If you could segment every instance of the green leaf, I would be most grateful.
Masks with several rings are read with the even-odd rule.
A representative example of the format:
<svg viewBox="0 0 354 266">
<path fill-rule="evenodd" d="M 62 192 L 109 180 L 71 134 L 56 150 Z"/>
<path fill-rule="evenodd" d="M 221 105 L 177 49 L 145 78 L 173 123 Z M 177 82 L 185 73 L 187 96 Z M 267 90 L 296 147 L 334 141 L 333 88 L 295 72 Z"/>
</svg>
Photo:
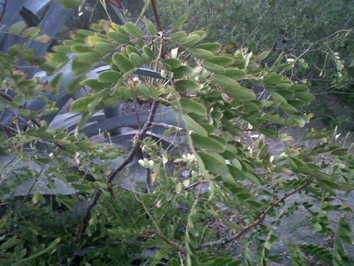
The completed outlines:
<svg viewBox="0 0 354 266">
<path fill-rule="evenodd" d="M 97 78 L 98 81 L 102 83 L 118 83 L 119 79 L 122 78 L 122 75 L 118 72 L 111 70 L 110 70 L 99 74 Z"/>
<path fill-rule="evenodd" d="M 201 44 L 195 47 L 196 48 L 207 50 L 213 53 L 217 53 L 221 51 L 222 45 L 218 43 L 203 43 L 205 44 Z"/>
<path fill-rule="evenodd" d="M 348 233 L 343 227 L 339 227 L 337 231 L 337 234 L 340 239 L 345 243 L 348 245 L 352 246 L 353 245 L 353 241 L 352 240 L 348 234 Z"/>
<path fill-rule="evenodd" d="M 223 175 L 227 175 L 229 172 L 228 166 L 223 158 L 212 152 L 208 153 L 200 152 L 198 152 L 198 154 L 203 161 L 205 166 L 207 170 L 214 174 L 218 175 L 219 174 L 223 176 Z"/>
<path fill-rule="evenodd" d="M 200 41 L 206 37 L 206 32 L 203 30 L 197 30 L 199 31 L 195 31 L 191 33 L 190 32 L 190 36 L 191 34 L 195 34 L 199 35 L 200 39 L 198 40 Z"/>
<path fill-rule="evenodd" d="M 114 64 L 116 64 L 120 70 L 121 70 L 125 73 L 133 69 L 134 69 L 134 67 L 130 61 L 125 57 L 121 54 L 119 53 L 115 53 L 113 56 L 112 61 L 113 59 Z"/>
<path fill-rule="evenodd" d="M 116 46 L 112 43 L 98 43 L 94 46 L 94 50 L 101 53 L 105 55 L 106 54 L 112 53 L 112 52 L 116 50 Z"/>
<path fill-rule="evenodd" d="M 66 63 L 70 60 L 68 56 L 63 54 L 55 53 L 48 53 L 50 54 L 46 54 L 45 57 L 49 64 L 54 63 L 53 67 L 54 66 L 59 66 Z"/>
<path fill-rule="evenodd" d="M 152 22 L 150 21 L 149 20 L 146 24 L 146 28 L 147 28 L 149 34 L 155 36 L 157 35 L 156 29 Z"/>
<path fill-rule="evenodd" d="M 208 59 L 212 57 L 213 57 L 213 53 L 207 50 L 198 48 L 194 48 L 192 49 L 191 50 L 191 51 L 196 58 L 201 59 Z"/>
<path fill-rule="evenodd" d="M 24 61 L 28 61 L 31 57 L 33 57 L 35 53 L 33 49 L 24 49 L 26 50 L 22 50 L 19 54 L 20 55 L 18 55 L 20 59 Z"/>
<path fill-rule="evenodd" d="M 43 43 L 48 44 L 52 41 L 52 38 L 47 34 L 43 34 L 45 35 L 37 36 L 34 38 L 35 41 Z"/>
<path fill-rule="evenodd" d="M 93 64 L 101 60 L 102 59 L 102 55 L 100 53 L 96 52 L 92 52 L 88 53 L 82 53 L 77 55 L 76 57 L 80 62 L 89 64 Z"/>
<path fill-rule="evenodd" d="M 61 86 L 64 74 L 62 71 L 61 73 L 59 73 L 53 78 L 49 84 L 54 90 L 56 90 L 60 88 L 61 88 Z"/>
<path fill-rule="evenodd" d="M 310 101 L 315 100 L 315 96 L 309 93 L 305 92 L 295 92 L 295 97 L 296 97 L 301 100 L 308 101 Z"/>
<path fill-rule="evenodd" d="M 200 36 L 197 34 L 192 34 L 184 38 L 180 41 L 181 45 L 185 47 L 191 47 L 193 46 L 200 41 Z"/>
<path fill-rule="evenodd" d="M 32 202 L 36 204 L 36 203 L 40 201 L 42 197 L 40 192 L 38 191 L 36 191 L 33 196 L 32 198 Z"/>
<path fill-rule="evenodd" d="M 71 176 L 67 176 L 64 178 L 68 181 L 66 182 L 76 182 L 81 180 L 83 178 L 77 175 L 69 175 Z"/>
<path fill-rule="evenodd" d="M 66 89 L 66 90 L 68 93 L 69 94 L 74 94 L 80 90 L 82 86 L 80 84 L 82 81 L 86 79 L 86 76 L 80 76 L 78 77 L 73 80 L 72 81 L 68 86 Z"/>
<path fill-rule="evenodd" d="M 31 27 L 29 28 L 28 28 L 22 32 L 21 36 L 25 37 L 26 38 L 31 39 L 37 36 L 41 30 L 40 28 L 36 27 Z"/>
<path fill-rule="evenodd" d="M 143 38 L 145 35 L 143 31 L 137 26 L 134 24 L 130 22 L 127 22 L 124 26 L 127 31 L 133 36 L 136 38 Z"/>
<path fill-rule="evenodd" d="M 22 49 L 22 44 L 16 44 L 12 46 L 8 49 L 8 54 L 12 56 L 17 56 L 20 52 Z"/>
<path fill-rule="evenodd" d="M 186 13 L 180 17 L 173 25 L 173 29 L 176 30 L 180 28 L 185 22 L 188 18 L 188 14 Z"/>
<path fill-rule="evenodd" d="M 269 129 L 263 128 L 258 128 L 257 130 L 261 133 L 268 137 L 273 138 L 273 139 L 277 136 L 277 132 L 274 131 Z"/>
<path fill-rule="evenodd" d="M 208 135 L 207 131 L 199 124 L 192 119 L 191 117 L 184 113 L 183 118 L 187 129 L 194 132 L 195 133 L 205 137 L 209 136 Z"/>
<path fill-rule="evenodd" d="M 224 75 L 228 77 L 233 79 L 238 80 L 244 79 L 247 75 L 247 74 L 244 70 L 232 69 L 227 69 Z"/>
<path fill-rule="evenodd" d="M 107 35 L 109 38 L 121 45 L 122 44 L 126 44 L 130 42 L 130 36 L 119 32 L 108 32 Z"/>
<path fill-rule="evenodd" d="M 89 118 L 89 112 L 86 112 L 85 114 L 84 112 L 78 124 L 77 125 L 77 130 L 80 130 L 86 125 Z"/>
<path fill-rule="evenodd" d="M 180 80 L 175 83 L 175 89 L 180 92 L 184 92 L 188 90 L 193 92 L 194 91 L 199 91 L 200 87 L 200 86 L 196 81 L 192 80 Z"/>
<path fill-rule="evenodd" d="M 19 21 L 21 22 L 17 22 L 11 26 L 10 25 L 9 32 L 10 33 L 15 35 L 19 35 L 25 28 L 27 26 L 25 22 L 23 21 Z"/>
<path fill-rule="evenodd" d="M 247 178 L 243 171 L 242 171 L 236 167 L 229 165 L 229 169 L 230 173 L 235 180 L 243 181 Z"/>
<path fill-rule="evenodd" d="M 82 184 L 72 184 L 72 187 L 77 190 L 85 192 L 92 192 L 93 190 L 91 186 Z"/>
<path fill-rule="evenodd" d="M 52 50 L 59 53 L 72 53 L 72 47 L 70 46 L 54 46 L 53 45 Z"/>
<path fill-rule="evenodd" d="M 274 74 L 269 76 L 264 79 L 264 83 L 270 85 L 274 85 L 278 83 L 284 79 L 284 76 L 280 74 Z"/>
<path fill-rule="evenodd" d="M 156 59 L 155 58 L 154 52 L 152 51 L 150 47 L 146 46 L 144 46 L 143 49 L 144 53 L 152 60 Z"/>
<path fill-rule="evenodd" d="M 225 72 L 225 68 L 221 66 L 210 62 L 204 61 L 203 64 L 204 68 L 209 71 L 215 73 L 220 74 L 224 74 Z"/>
<path fill-rule="evenodd" d="M 28 59 L 28 62 L 33 65 L 38 66 L 39 66 L 45 63 L 46 62 L 45 57 L 41 56 L 39 57 L 33 57 Z"/>
<path fill-rule="evenodd" d="M 348 233 L 352 232 L 352 230 L 350 226 L 345 218 L 341 218 L 339 221 L 339 225 L 343 228 L 348 232 L 350 232 Z"/>
<path fill-rule="evenodd" d="M 221 153 L 225 151 L 225 149 L 223 145 L 221 143 L 214 139 L 209 137 L 205 137 L 197 134 L 191 134 L 192 140 L 193 140 L 193 144 L 202 149 L 203 149 L 214 152 Z"/>
<path fill-rule="evenodd" d="M 238 82 L 226 76 L 222 75 L 215 74 L 214 76 L 213 74 L 213 80 L 220 86 L 226 88 L 239 88 L 240 86 Z"/>
<path fill-rule="evenodd" d="M 31 115 L 31 110 L 27 109 L 18 109 L 18 113 L 23 116 L 27 117 Z"/>
<path fill-rule="evenodd" d="M 205 61 L 212 63 L 222 66 L 227 66 L 232 65 L 234 61 L 232 57 L 222 56 L 216 56 L 212 58 Z"/>
<path fill-rule="evenodd" d="M 140 56 L 141 55 L 138 49 L 135 47 L 131 45 L 127 45 L 126 50 L 127 55 L 130 55 L 131 53 L 135 53 Z"/>
<path fill-rule="evenodd" d="M 182 106 L 183 111 L 188 112 L 192 112 L 198 115 L 202 116 L 206 116 L 207 114 L 207 109 L 201 104 L 195 101 L 183 98 L 180 101 L 180 102 Z"/>
<path fill-rule="evenodd" d="M 131 53 L 129 56 L 129 60 L 135 68 L 139 68 L 144 65 L 144 63 L 142 59 L 139 55 L 135 53 Z"/>
<path fill-rule="evenodd" d="M 60 236 L 59 238 L 55 239 L 47 248 L 45 248 L 37 253 L 34 254 L 24 259 L 17 263 L 23 264 L 22 263 L 26 261 L 31 260 L 40 256 L 48 252 L 53 249 L 58 245 L 61 240 Z"/>
<path fill-rule="evenodd" d="M 149 90 L 143 83 L 139 83 L 139 84 L 136 89 L 137 89 L 137 92 L 143 96 L 148 99 L 151 98 L 152 95 L 151 94 Z"/>
<path fill-rule="evenodd" d="M 256 96 L 254 92 L 252 90 L 241 87 L 235 88 L 237 87 L 224 87 L 223 90 L 225 93 L 233 99 L 239 101 L 247 101 L 256 100 Z"/>
<path fill-rule="evenodd" d="M 21 94 L 16 95 L 13 100 L 13 102 L 18 102 L 19 103 L 25 99 L 25 95 L 23 93 L 19 93 Z"/>
<path fill-rule="evenodd" d="M 180 78 L 191 76 L 194 72 L 192 68 L 188 66 L 183 65 L 171 71 L 174 73 L 174 78 L 177 79 L 182 79 Z"/>
<path fill-rule="evenodd" d="M 169 59 L 165 59 L 163 62 L 164 65 L 166 65 L 166 64 L 172 68 L 170 70 L 178 68 L 181 64 L 181 61 L 179 59 L 171 58 L 167 58 Z"/>
<path fill-rule="evenodd" d="M 76 113 L 81 113 L 88 112 L 88 104 L 89 104 L 95 100 L 95 97 L 90 96 L 88 97 L 84 97 L 76 100 L 72 103 L 71 108 L 71 112 Z"/>
<path fill-rule="evenodd" d="M 181 31 L 171 34 L 170 39 L 171 37 L 171 40 L 175 41 L 179 41 L 187 37 L 187 33 L 184 31 Z"/>
<path fill-rule="evenodd" d="M 81 2 L 81 0 L 55 0 L 55 2 L 57 2 L 62 5 L 65 9 L 70 9 L 75 8 L 79 6 Z"/>
<path fill-rule="evenodd" d="M 260 61 L 268 57 L 269 53 L 268 51 L 265 51 L 263 52 L 259 55 L 257 59 Z"/>
<path fill-rule="evenodd" d="M 92 66 L 91 64 L 85 63 L 79 61 L 74 59 L 72 65 L 72 72 L 76 75 L 83 74 L 91 70 Z"/>
<path fill-rule="evenodd" d="M 1 244 L 0 249 L 0 250 L 4 250 L 4 251 L 13 247 L 17 244 L 21 242 L 21 241 L 17 239 L 17 236 L 14 236 L 8 240 L 4 243 Z"/>
<path fill-rule="evenodd" d="M 321 232 L 322 231 L 322 227 L 320 223 L 316 223 L 315 225 L 315 229 L 317 232 Z"/>
</svg>

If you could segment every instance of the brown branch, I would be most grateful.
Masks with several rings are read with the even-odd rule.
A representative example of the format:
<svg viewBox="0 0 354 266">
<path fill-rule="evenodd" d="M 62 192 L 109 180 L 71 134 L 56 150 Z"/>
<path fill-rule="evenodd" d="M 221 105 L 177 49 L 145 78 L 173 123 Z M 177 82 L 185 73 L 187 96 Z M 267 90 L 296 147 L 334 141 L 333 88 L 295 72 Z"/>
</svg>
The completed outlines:
<svg viewBox="0 0 354 266">
<path fill-rule="evenodd" d="M 44 169 L 45 168 L 42 168 L 39 173 L 38 175 L 38 179 L 37 177 L 28 191 L 26 195 L 22 201 L 19 207 L 19 209 L 22 209 L 22 207 L 24 204 L 29 195 L 33 189 L 35 185 L 38 181 Z"/>
<path fill-rule="evenodd" d="M 1 12 L 0 19 L 0 23 L 2 21 L 4 14 L 6 11 L 7 0 L 5 0 L 5 2 L 4 3 L 0 3 L 3 7 L 2 14 Z"/>
<path fill-rule="evenodd" d="M 1 91 L 0 92 L 0 96 L 6 100 L 10 102 L 12 102 L 14 99 L 9 95 Z M 34 119 L 30 119 L 32 123 L 39 127 L 41 127 L 41 123 Z M 21 118 L 20 118 L 28 127 L 32 128 L 34 128 L 30 125 L 25 121 Z M 10 111 L 10 110 L 8 107 L 7 110 L 13 114 L 15 116 L 17 116 L 14 112 Z M 19 108 L 20 109 L 26 109 L 25 107 L 21 105 Z"/>
<path fill-rule="evenodd" d="M 252 223 L 242 228 L 239 232 L 232 236 L 227 238 L 223 238 L 216 241 L 205 243 L 202 244 L 197 247 L 197 249 L 201 249 L 206 247 L 210 247 L 218 245 L 223 245 L 228 243 L 241 237 L 246 231 L 263 222 L 270 210 L 271 210 L 281 202 L 283 201 L 290 196 L 294 194 L 305 187 L 305 186 L 309 185 L 313 177 L 312 175 L 305 183 L 292 191 L 286 194 L 281 198 L 278 200 L 274 202 L 267 208 L 261 211 L 256 220 Z"/>
<path fill-rule="evenodd" d="M 176 252 L 185 254 L 185 251 L 177 246 L 175 243 L 167 239 L 163 234 L 156 232 L 152 230 L 147 230 L 149 231 L 144 232 L 144 235 L 147 235 L 151 234 L 151 236 L 146 236 L 147 237 L 152 237 L 154 235 L 155 235 L 161 239 L 166 243 L 172 247 Z"/>
<path fill-rule="evenodd" d="M 157 109 L 159 103 L 155 98 L 151 107 L 150 114 L 147 121 L 144 125 L 143 127 L 135 137 L 134 143 L 132 148 L 127 157 L 120 165 L 107 176 L 106 181 L 107 182 L 111 184 L 112 184 L 113 180 L 118 173 L 120 172 L 129 164 L 140 147 L 140 143 L 139 141 L 143 139 L 150 126 L 154 119 Z M 92 208 L 96 205 L 102 193 L 102 189 L 98 189 L 100 190 L 97 190 L 91 202 L 88 206 L 87 209 L 86 214 L 83 219 L 84 227 L 83 225 L 83 230 L 90 216 Z"/>
<path fill-rule="evenodd" d="M 157 9 L 156 5 L 155 0 L 150 0 L 152 6 L 153 12 L 157 27 L 159 33 L 161 38 L 161 49 L 160 53 L 161 55 L 161 59 L 164 60 L 165 58 L 165 50 L 163 42 L 163 31 L 159 17 L 157 10 Z"/>
<path fill-rule="evenodd" d="M 137 105 L 136 98 L 133 98 L 133 102 L 134 106 L 137 119 L 137 122 L 138 130 L 141 130 L 141 121 L 139 113 L 137 109 Z"/>
</svg>

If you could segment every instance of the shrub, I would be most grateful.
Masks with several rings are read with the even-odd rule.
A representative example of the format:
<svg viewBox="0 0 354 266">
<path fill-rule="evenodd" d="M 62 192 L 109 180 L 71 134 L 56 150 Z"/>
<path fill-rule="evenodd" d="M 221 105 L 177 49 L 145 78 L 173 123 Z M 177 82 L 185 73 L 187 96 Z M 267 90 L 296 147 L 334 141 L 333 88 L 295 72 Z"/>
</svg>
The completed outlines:
<svg viewBox="0 0 354 266">
<path fill-rule="evenodd" d="M 294 82 L 278 72 L 293 69 L 295 62 L 283 62 L 281 57 L 271 67 L 260 64 L 268 55 L 268 51 L 256 55 L 246 49 L 231 52 L 218 43 L 197 44 L 207 36 L 202 29 L 188 34 L 180 28 L 188 20 L 185 14 L 173 24 L 173 31 L 161 34 L 162 27 L 157 21 L 157 30 L 151 22 L 145 21 L 148 35 L 130 21 L 123 26 L 104 20 L 91 26 L 91 31 L 79 30 L 60 46 L 54 47 L 55 53 L 48 53 L 40 67 L 50 75 L 55 75 L 50 84 L 44 84 L 35 79 L 27 80 L 24 72 L 18 71 L 14 64 L 19 59 L 31 61 L 31 51 L 23 50 L 21 45 L 14 46 L 5 54 L 0 54 L 3 86 L 16 92 L 14 99 L 1 91 L 1 110 L 15 113 L 15 129 L 2 130 L 0 154 L 12 156 L 2 168 L 1 197 L 4 205 L 3 214 L 0 224 L 1 236 L 0 257 L 2 265 L 45 265 L 49 264 L 94 265 L 133 265 L 146 263 L 150 265 L 236 265 L 242 263 L 264 265 L 269 261 L 282 262 L 281 254 L 271 254 L 272 246 L 282 240 L 276 228 L 284 218 L 291 216 L 300 207 L 306 208 L 308 217 L 297 226 L 311 226 L 319 234 L 334 235 L 330 248 L 318 245 L 297 245 L 285 239 L 293 265 L 310 265 L 309 259 L 304 254 L 312 255 L 330 265 L 351 265 L 343 246 L 352 244 L 350 226 L 343 213 L 352 211 L 342 198 L 353 190 L 353 158 L 329 139 L 335 132 L 317 131 L 305 132 L 303 140 L 320 140 L 311 148 L 289 146 L 281 154 L 273 154 L 268 148 L 268 138 L 275 138 L 286 143 L 290 138 L 271 129 L 277 127 L 303 127 L 309 120 L 309 116 L 298 111 L 300 107 L 307 106 L 314 98 L 305 84 Z M 127 146 L 122 133 L 94 143 L 84 132 L 94 121 L 94 115 L 106 108 L 115 106 L 125 101 L 151 103 L 150 112 L 144 117 L 136 111 L 137 129 L 127 151 L 117 145 Z M 42 94 L 39 98 L 47 103 L 45 109 L 38 112 L 27 109 L 22 101 L 35 99 L 39 92 L 50 91 L 54 94 L 59 94 L 63 73 L 58 73 L 71 61 L 74 76 L 65 91 L 72 95 L 76 93 L 85 85 L 93 89 L 91 93 L 71 103 L 71 111 L 81 118 L 73 131 L 48 126 L 40 114 L 55 112 L 55 104 Z M 226 246 L 236 241 L 244 247 L 242 260 L 236 259 Z M 87 78 L 93 67 L 102 60 L 111 67 L 94 78 Z M 248 143 L 241 137 L 251 130 L 261 135 L 255 142 Z M 307 200 L 286 204 L 287 200 L 296 195 L 313 200 L 318 205 L 314 206 Z M 137 71 L 148 65 L 154 71 L 154 77 L 139 75 Z M 330 154 L 334 163 L 330 165 L 318 161 L 318 156 Z M 138 168 L 145 181 L 142 185 L 133 178 Z M 18 193 L 27 181 L 31 184 L 25 194 Z M 332 224 L 328 217 L 329 211 L 337 213 Z M 157 251 L 144 259 L 142 253 L 151 250 Z M 258 100 L 265 91 L 271 95 L 268 99 Z M 176 118 L 174 124 L 165 121 L 171 115 Z M 66 53 L 75 53 L 72 61 Z M 119 117 L 109 121 L 115 123 L 123 118 Z M 121 185 L 130 179 L 130 187 Z M 141 152 L 138 162 L 132 161 Z"/>
</svg>

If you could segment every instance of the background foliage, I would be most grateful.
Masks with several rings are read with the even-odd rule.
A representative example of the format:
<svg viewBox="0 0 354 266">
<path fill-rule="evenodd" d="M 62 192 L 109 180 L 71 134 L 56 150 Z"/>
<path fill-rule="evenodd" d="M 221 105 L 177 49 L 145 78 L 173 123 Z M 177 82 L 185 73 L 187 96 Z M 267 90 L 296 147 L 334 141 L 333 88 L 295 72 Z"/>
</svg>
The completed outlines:
<svg viewBox="0 0 354 266">
<path fill-rule="evenodd" d="M 20 41 L 0 55 L 1 79 L 1 112 L 0 152 L 2 157 L 0 194 L 2 202 L 0 226 L 0 261 L 2 265 L 170 265 L 266 265 L 271 262 L 285 264 L 288 258 L 272 252 L 275 244 L 286 244 L 292 265 L 309 265 L 315 261 L 332 265 L 352 265 L 351 221 L 353 212 L 346 199 L 353 189 L 354 161 L 347 149 L 340 146 L 335 131 L 305 131 L 302 141 L 313 140 L 312 147 L 301 146 L 283 132 L 287 127 L 304 127 L 312 116 L 302 112 L 314 98 L 302 78 L 294 78 L 305 62 L 292 61 L 268 51 L 253 53 L 248 49 L 206 42 L 207 32 L 198 29 L 186 32 L 183 25 L 188 22 L 188 15 L 183 15 L 169 24 L 172 28 L 162 36 L 157 34 L 161 27 L 143 19 L 144 31 L 130 21 L 121 26 L 108 20 L 101 20 L 90 25 L 90 29 L 71 32 L 70 37 L 44 56 L 35 57 L 35 50 Z M 309 228 L 331 240 L 323 244 L 298 244 L 282 236 L 277 229 L 283 219 L 290 217 L 301 208 L 306 211 L 306 217 L 291 230 Z M 23 21 L 8 27 L 9 34 L 49 45 L 50 37 L 42 34 L 37 26 L 28 27 Z M 132 116 L 111 115 L 110 111 L 128 101 L 136 110 Z M 40 67 L 42 80 L 28 78 L 26 63 Z M 282 153 L 272 153 L 268 145 L 272 137 L 284 145 Z M 70 98 L 74 99 L 70 106 L 70 114 L 58 113 Z M 149 112 L 138 112 L 136 103 L 149 103 Z M 136 129 L 126 133 L 116 130 L 131 122 Z M 249 143 L 243 138 L 251 131 L 260 136 Z M 235 241 L 240 248 L 236 254 L 229 248 Z M 331 164 L 321 160 L 321 156 L 331 157 Z M 134 172 L 138 167 L 140 180 L 135 179 Z M 84 85 L 90 88 L 85 95 L 81 93 Z M 71 8 L 65 0 L 60 4 Z M 70 118 L 61 120 L 66 115 Z"/>
<path fill-rule="evenodd" d="M 185 28 L 192 31 L 199 29 L 205 30 L 208 34 L 206 41 L 216 41 L 226 45 L 233 42 L 238 48 L 247 47 L 256 52 L 272 49 L 271 56 L 262 63 L 271 65 L 281 52 L 289 60 L 295 60 L 304 59 L 308 63 L 292 71 L 285 72 L 292 80 L 306 79 L 317 99 L 308 110 L 316 114 L 315 118 L 319 118 L 327 124 L 339 125 L 348 129 L 353 130 L 353 77 L 354 73 L 353 32 L 354 22 L 352 14 L 354 10 L 354 5 L 352 1 L 342 0 L 324 2 L 320 0 L 302 1 L 285 1 L 261 0 L 239 1 L 193 1 L 176 0 L 172 1 L 158 1 L 161 12 L 161 18 L 164 25 L 172 25 L 172 21 L 180 16 L 187 10 L 193 19 Z"/>
</svg>

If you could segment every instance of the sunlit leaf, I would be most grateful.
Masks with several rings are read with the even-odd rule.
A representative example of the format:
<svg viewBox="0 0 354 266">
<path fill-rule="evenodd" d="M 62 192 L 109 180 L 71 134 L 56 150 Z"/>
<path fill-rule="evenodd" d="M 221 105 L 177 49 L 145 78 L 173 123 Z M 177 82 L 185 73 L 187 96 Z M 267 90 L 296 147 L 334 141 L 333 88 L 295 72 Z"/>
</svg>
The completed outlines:
<svg viewBox="0 0 354 266">
<path fill-rule="evenodd" d="M 207 109 L 201 104 L 195 101 L 193 101 L 188 99 L 184 99 L 184 98 L 180 100 L 182 107 L 183 111 L 188 112 L 192 112 L 198 114 L 196 115 L 205 116 L 207 115 Z"/>
<path fill-rule="evenodd" d="M 186 13 L 180 17 L 173 25 L 173 29 L 176 30 L 180 28 L 185 22 L 188 18 L 188 14 Z"/>
<path fill-rule="evenodd" d="M 36 27 L 30 27 L 23 31 L 21 35 L 26 38 L 31 39 L 37 36 L 41 30 L 40 28 Z"/>
<path fill-rule="evenodd" d="M 143 31 L 138 27 L 134 24 L 130 22 L 127 22 L 124 26 L 127 31 L 133 36 L 136 38 L 143 38 L 145 35 Z"/>
<path fill-rule="evenodd" d="M 228 167 L 224 159 L 216 154 L 211 152 L 207 153 L 202 152 L 198 152 L 198 154 L 201 158 L 202 159 L 207 170 L 214 174 L 226 175 L 230 172 L 229 171 Z"/>
<path fill-rule="evenodd" d="M 75 100 L 71 105 L 71 109 L 70 107 L 71 112 L 76 113 L 81 113 L 88 112 L 88 104 L 89 104 L 94 101 L 95 98 L 90 96 L 91 97 L 85 97 Z"/>
<path fill-rule="evenodd" d="M 207 131 L 200 125 L 189 116 L 185 114 L 183 116 L 184 121 L 186 125 L 187 129 L 193 131 L 193 132 L 202 136 L 207 137 L 208 135 Z"/>
<path fill-rule="evenodd" d="M 21 21 L 17 22 L 15 24 L 11 25 L 9 29 L 9 33 L 16 35 L 19 35 L 25 28 L 27 26 L 25 22 L 24 21 Z"/>
<path fill-rule="evenodd" d="M 171 34 L 170 39 L 171 37 L 171 40 L 175 41 L 179 41 L 187 37 L 187 33 L 184 31 L 181 31 Z"/>
<path fill-rule="evenodd" d="M 191 47 L 193 46 L 200 41 L 200 36 L 196 34 L 191 34 L 193 35 L 190 35 L 182 39 L 181 40 L 180 42 L 182 46 L 187 47 Z"/>
<path fill-rule="evenodd" d="M 219 142 L 209 137 L 205 137 L 197 134 L 191 134 L 192 140 L 193 140 L 193 144 L 202 149 L 215 152 L 220 153 L 224 152 L 225 150 L 224 146 Z"/>
<path fill-rule="evenodd" d="M 192 80 L 180 80 L 175 83 L 175 89 L 178 91 L 183 92 L 188 90 L 191 91 L 198 91 L 200 89 L 200 85 L 196 82 Z"/>
<path fill-rule="evenodd" d="M 119 53 L 115 53 L 112 58 L 115 65 L 116 64 L 119 68 L 119 69 L 123 71 L 125 73 L 133 69 L 134 67 L 130 61 L 125 57 L 121 54 Z"/>
</svg>

